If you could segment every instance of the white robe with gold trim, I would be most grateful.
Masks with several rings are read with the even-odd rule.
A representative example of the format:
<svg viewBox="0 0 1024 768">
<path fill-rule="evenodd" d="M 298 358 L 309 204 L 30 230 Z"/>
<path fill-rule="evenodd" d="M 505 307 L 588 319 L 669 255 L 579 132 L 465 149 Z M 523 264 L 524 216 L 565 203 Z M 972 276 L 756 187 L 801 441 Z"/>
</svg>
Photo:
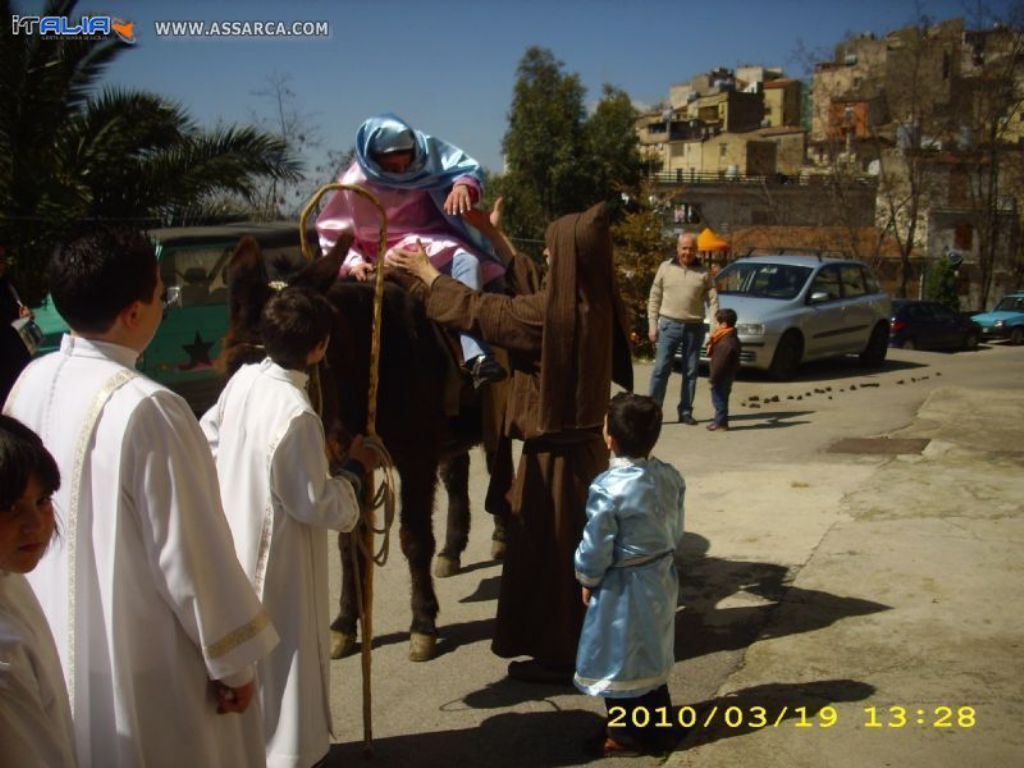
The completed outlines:
<svg viewBox="0 0 1024 768">
<path fill-rule="evenodd" d="M 324 757 L 329 748 L 331 727 L 329 699 L 329 612 L 327 529 L 350 531 L 358 520 L 359 504 L 350 481 L 329 475 L 323 427 L 305 392 L 306 374 L 280 367 L 269 360 L 243 367 L 232 377 L 218 401 L 200 421 L 215 456 L 225 509 L 234 537 L 237 554 L 281 636 L 281 644 L 259 667 L 269 768 L 306 768 Z"/>
<path fill-rule="evenodd" d="M 65 336 L 59 351 L 35 361 L 20 375 L 4 410 L 36 431 L 58 462 L 63 480 L 53 502 L 61 535 L 28 578 L 51 626 L 63 667 L 75 723 L 78 757 L 83 766 L 249 766 L 262 764 L 265 750 L 258 705 L 241 714 L 218 715 L 210 679 L 225 679 L 237 686 L 278 641 L 276 634 L 236 558 L 221 504 L 214 465 L 202 433 L 183 399 L 133 371 L 135 351 L 117 345 Z"/>
</svg>

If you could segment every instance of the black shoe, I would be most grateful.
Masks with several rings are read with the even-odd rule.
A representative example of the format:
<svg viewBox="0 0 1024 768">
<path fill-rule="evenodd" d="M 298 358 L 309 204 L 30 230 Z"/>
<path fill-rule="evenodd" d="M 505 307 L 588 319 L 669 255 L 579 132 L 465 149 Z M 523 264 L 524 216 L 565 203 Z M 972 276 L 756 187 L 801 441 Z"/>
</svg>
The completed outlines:
<svg viewBox="0 0 1024 768">
<path fill-rule="evenodd" d="M 569 663 L 565 664 L 541 661 L 534 659 L 523 661 L 514 661 L 509 663 L 507 670 L 508 677 L 523 682 L 538 683 L 556 685 L 572 685 L 574 664 Z"/>
<path fill-rule="evenodd" d="M 681 424 L 693 426 L 699 424 L 690 414 L 685 416 L 681 416 L 679 420 Z"/>
<path fill-rule="evenodd" d="M 486 384 L 499 382 L 507 378 L 507 372 L 494 358 L 487 355 L 479 355 L 472 364 L 471 371 L 474 389 L 478 389 Z"/>
</svg>

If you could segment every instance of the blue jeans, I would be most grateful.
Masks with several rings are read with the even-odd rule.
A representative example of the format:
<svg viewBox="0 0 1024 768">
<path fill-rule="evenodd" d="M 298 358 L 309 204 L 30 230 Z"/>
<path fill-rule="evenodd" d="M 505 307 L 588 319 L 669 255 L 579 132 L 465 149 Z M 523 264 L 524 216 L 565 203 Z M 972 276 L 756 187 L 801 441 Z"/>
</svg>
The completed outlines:
<svg viewBox="0 0 1024 768">
<path fill-rule="evenodd" d="M 659 316 L 656 356 L 651 378 L 649 395 L 663 406 L 669 377 L 672 371 L 673 358 L 676 349 L 682 348 L 682 377 L 680 401 L 677 411 L 680 420 L 692 416 L 701 350 L 704 334 L 703 322 L 686 323 Z"/>
<path fill-rule="evenodd" d="M 711 384 L 711 399 L 715 411 L 714 420 L 714 424 L 727 427 L 729 422 L 728 413 L 728 401 L 733 381 L 732 379 L 728 379 L 715 384 Z"/>
<path fill-rule="evenodd" d="M 450 276 L 459 282 L 477 291 L 482 288 L 482 279 L 479 258 L 473 254 L 460 249 L 455 254 L 449 265 Z M 489 345 L 470 335 L 463 333 L 459 335 L 464 362 L 468 363 L 481 355 L 490 355 L 492 350 Z"/>
</svg>

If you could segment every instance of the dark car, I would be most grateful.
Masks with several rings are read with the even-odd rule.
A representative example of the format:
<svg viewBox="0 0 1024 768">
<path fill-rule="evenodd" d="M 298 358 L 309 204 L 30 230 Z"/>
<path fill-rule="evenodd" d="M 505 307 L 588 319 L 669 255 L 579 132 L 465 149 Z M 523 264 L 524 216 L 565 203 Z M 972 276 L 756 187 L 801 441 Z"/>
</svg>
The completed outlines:
<svg viewBox="0 0 1024 768">
<path fill-rule="evenodd" d="M 894 299 L 892 305 L 889 342 L 890 346 L 906 349 L 976 349 L 981 337 L 981 329 L 978 324 L 938 302 Z"/>
</svg>

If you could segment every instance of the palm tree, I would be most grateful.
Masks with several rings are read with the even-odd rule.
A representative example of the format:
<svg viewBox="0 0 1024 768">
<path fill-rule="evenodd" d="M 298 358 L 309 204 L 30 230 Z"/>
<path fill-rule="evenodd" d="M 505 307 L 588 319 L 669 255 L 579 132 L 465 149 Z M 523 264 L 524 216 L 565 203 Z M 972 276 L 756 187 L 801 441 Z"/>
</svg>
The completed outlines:
<svg viewBox="0 0 1024 768">
<path fill-rule="evenodd" d="M 196 218 L 219 209 L 215 202 L 227 193 L 252 200 L 262 179 L 294 180 L 300 177 L 300 165 L 289 153 L 281 140 L 253 127 L 199 128 L 180 106 L 151 93 L 98 88 L 105 67 L 131 47 L 114 38 L 46 40 L 37 35 L 14 35 L 8 23 L 0 24 L 0 240 L 19 261 L 18 279 L 28 300 L 38 299 L 43 291 L 42 266 L 55 243 L 82 220 L 118 220 L 145 226 L 195 223 Z M 49 0 L 41 15 L 72 16 L 77 0 Z M 11 0 L 0 0 L 0 20 L 12 16 Z"/>
</svg>

